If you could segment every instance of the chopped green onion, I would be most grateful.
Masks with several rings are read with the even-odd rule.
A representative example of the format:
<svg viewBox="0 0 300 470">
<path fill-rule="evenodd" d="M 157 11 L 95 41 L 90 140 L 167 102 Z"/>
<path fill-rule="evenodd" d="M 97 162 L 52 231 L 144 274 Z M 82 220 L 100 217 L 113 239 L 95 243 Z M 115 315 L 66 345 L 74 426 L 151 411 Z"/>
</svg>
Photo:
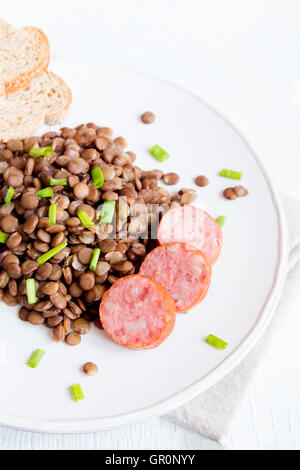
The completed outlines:
<svg viewBox="0 0 300 470">
<path fill-rule="evenodd" d="M 30 157 L 34 157 L 45 156 L 51 155 L 53 152 L 53 148 L 50 146 L 46 147 L 40 147 L 42 148 L 37 147 L 33 147 L 29 152 Z"/>
<path fill-rule="evenodd" d="M 187 315 L 189 312 L 187 311 L 186 312 L 182 312 Z"/>
<path fill-rule="evenodd" d="M 91 170 L 91 174 L 94 185 L 97 189 L 101 188 L 104 183 L 104 177 L 102 171 L 100 167 L 96 167 Z"/>
<path fill-rule="evenodd" d="M 216 220 L 216 221 L 219 225 L 222 228 L 224 225 L 226 221 L 226 216 L 219 216 Z"/>
<path fill-rule="evenodd" d="M 240 180 L 242 177 L 242 173 L 240 172 L 235 171 L 226 169 L 224 169 L 218 174 L 221 176 L 234 179 Z"/>
<path fill-rule="evenodd" d="M 50 186 L 62 186 L 60 185 L 64 186 L 68 185 L 68 183 L 67 179 L 60 179 L 50 178 Z"/>
<path fill-rule="evenodd" d="M 31 278 L 26 280 L 26 287 L 28 303 L 31 304 L 35 304 L 37 301 L 35 283 L 35 279 Z"/>
<path fill-rule="evenodd" d="M 77 213 L 77 215 L 79 218 L 83 226 L 86 228 L 90 227 L 94 225 L 92 221 L 88 215 L 84 210 L 79 210 Z"/>
<path fill-rule="evenodd" d="M 150 152 L 154 158 L 155 158 L 159 161 L 162 162 L 168 159 L 170 155 L 161 147 L 158 145 L 156 144 L 151 147 Z"/>
<path fill-rule="evenodd" d="M 110 224 L 112 221 L 114 216 L 116 201 L 105 201 L 103 204 L 101 214 L 100 223 L 103 224 Z"/>
<path fill-rule="evenodd" d="M 89 267 L 89 268 L 91 271 L 95 271 L 98 263 L 99 258 L 101 251 L 99 248 L 95 248 L 93 254 Z"/>
<path fill-rule="evenodd" d="M 15 191 L 15 189 L 11 186 L 10 186 L 6 194 L 5 199 L 5 204 L 10 204 Z"/>
<path fill-rule="evenodd" d="M 0 243 L 6 243 L 7 239 L 8 239 L 8 235 L 2 231 L 0 229 Z"/>
<path fill-rule="evenodd" d="M 206 339 L 206 343 L 218 349 L 226 349 L 228 345 L 228 343 L 217 337 L 213 335 L 209 335 Z"/>
<path fill-rule="evenodd" d="M 41 265 L 48 261 L 51 258 L 61 251 L 61 250 L 67 246 L 67 243 L 63 243 L 55 247 L 42 255 L 36 260 L 38 265 Z"/>
<path fill-rule="evenodd" d="M 70 387 L 73 397 L 74 401 L 76 402 L 84 399 L 84 394 L 80 385 L 79 384 L 75 384 Z"/>
<path fill-rule="evenodd" d="M 55 205 L 54 203 L 49 206 L 49 225 L 55 225 L 56 223 L 56 203 Z"/>
<path fill-rule="evenodd" d="M 28 361 L 27 365 L 32 368 L 36 368 L 41 360 L 45 353 L 45 351 L 41 349 L 37 349 L 32 355 L 29 361 Z"/>
<path fill-rule="evenodd" d="M 40 190 L 35 193 L 37 195 L 35 196 L 42 197 L 52 197 L 54 195 L 53 191 L 51 187 L 47 187 L 45 188 L 44 188 Z"/>
</svg>

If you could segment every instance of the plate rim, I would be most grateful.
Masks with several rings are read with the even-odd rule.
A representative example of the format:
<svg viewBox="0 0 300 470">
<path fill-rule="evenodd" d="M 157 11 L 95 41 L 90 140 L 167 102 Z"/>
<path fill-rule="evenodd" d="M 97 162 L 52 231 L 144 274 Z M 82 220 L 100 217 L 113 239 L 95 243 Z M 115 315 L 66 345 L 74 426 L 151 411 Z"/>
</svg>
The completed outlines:
<svg viewBox="0 0 300 470">
<path fill-rule="evenodd" d="M 55 433 L 66 433 L 64 434 L 95 432 L 109 430 L 166 414 L 195 398 L 224 377 L 240 363 L 255 345 L 260 338 L 271 321 L 282 291 L 287 272 L 288 262 L 288 235 L 286 222 L 281 201 L 272 181 L 259 157 L 250 144 L 233 123 L 211 105 L 195 93 L 171 81 L 155 76 L 137 68 L 107 60 L 82 58 L 71 58 L 55 57 L 54 61 L 101 63 L 105 66 L 113 67 L 143 76 L 154 81 L 162 83 L 189 95 L 201 103 L 226 123 L 244 143 L 248 148 L 261 171 L 269 188 L 277 215 L 277 221 L 279 230 L 278 251 L 279 257 L 272 287 L 262 310 L 259 318 L 248 334 L 236 348 L 216 367 L 205 376 L 189 385 L 179 392 L 149 406 L 132 411 L 113 416 L 107 416 L 100 418 L 86 418 L 62 420 L 42 419 L 10 415 L 0 412 L 0 425 L 19 430 L 32 432 Z"/>
</svg>

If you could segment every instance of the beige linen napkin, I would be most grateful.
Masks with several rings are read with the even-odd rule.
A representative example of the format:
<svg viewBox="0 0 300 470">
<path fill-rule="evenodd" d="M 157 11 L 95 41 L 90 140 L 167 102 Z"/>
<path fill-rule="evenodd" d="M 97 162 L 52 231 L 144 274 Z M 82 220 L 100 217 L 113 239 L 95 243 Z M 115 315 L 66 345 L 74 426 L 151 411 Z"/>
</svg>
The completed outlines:
<svg viewBox="0 0 300 470">
<path fill-rule="evenodd" d="M 167 415 L 166 418 L 195 432 L 200 433 L 210 439 L 222 444 L 226 443 L 226 437 L 229 433 L 231 424 L 243 398 L 247 393 L 250 383 L 258 367 L 262 363 L 266 350 L 271 347 L 285 320 L 294 299 L 300 291 L 300 202 L 283 195 L 281 199 L 284 208 L 289 235 L 289 252 L 288 273 L 280 300 L 271 323 L 260 340 L 244 360 L 231 372 L 224 378 L 195 399 Z"/>
</svg>

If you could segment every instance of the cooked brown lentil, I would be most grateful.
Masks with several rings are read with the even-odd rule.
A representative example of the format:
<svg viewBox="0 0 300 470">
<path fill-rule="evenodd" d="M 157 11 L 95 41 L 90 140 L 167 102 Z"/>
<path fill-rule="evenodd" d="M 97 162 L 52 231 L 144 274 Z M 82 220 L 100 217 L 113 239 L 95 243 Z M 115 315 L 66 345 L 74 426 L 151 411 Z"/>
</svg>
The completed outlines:
<svg viewBox="0 0 300 470">
<path fill-rule="evenodd" d="M 90 329 L 90 326 L 88 321 L 83 318 L 79 318 L 73 322 L 73 329 L 75 333 L 82 335 L 84 335 L 88 333 Z"/>
<path fill-rule="evenodd" d="M 69 346 L 74 346 L 78 345 L 81 341 L 81 336 L 78 334 L 74 332 L 71 332 L 66 336 L 65 341 Z"/>
<path fill-rule="evenodd" d="M 164 175 L 162 179 L 163 179 L 164 183 L 168 185 L 174 185 L 178 183 L 179 181 L 179 175 L 171 172 Z"/>
<path fill-rule="evenodd" d="M 195 178 L 195 182 L 197 186 L 204 187 L 208 185 L 209 183 L 209 181 L 207 177 L 203 175 L 200 175 Z"/>
<path fill-rule="evenodd" d="M 193 202 L 197 199 L 197 195 L 196 191 L 187 189 L 188 190 L 182 190 L 183 192 L 180 200 L 181 204 L 190 204 Z"/>
<path fill-rule="evenodd" d="M 244 197 L 248 195 L 248 191 L 245 187 L 241 186 L 237 186 L 233 188 L 232 188 L 235 193 L 238 197 Z"/>
<path fill-rule="evenodd" d="M 57 327 L 53 328 L 53 339 L 58 342 L 60 341 L 64 341 L 65 337 L 65 331 L 64 326 L 61 322 Z"/>
<path fill-rule="evenodd" d="M 143 123 L 148 124 L 149 124 L 153 123 L 155 119 L 155 115 L 154 113 L 150 111 L 147 111 L 141 115 L 141 119 Z"/>
<path fill-rule="evenodd" d="M 33 310 L 29 312 L 27 319 L 32 325 L 41 325 L 43 322 L 44 324 L 44 318 L 42 314 Z"/>
<path fill-rule="evenodd" d="M 230 188 L 226 188 L 223 192 L 223 194 L 225 198 L 230 200 L 234 200 L 238 197 L 236 193 L 233 188 L 229 187 Z"/>
<path fill-rule="evenodd" d="M 88 362 L 83 365 L 82 369 L 85 374 L 89 376 L 93 376 L 97 374 L 98 373 L 98 369 L 97 365 L 91 362 Z"/>
<path fill-rule="evenodd" d="M 95 283 L 95 276 L 93 272 L 89 271 L 90 272 L 83 273 L 79 278 L 79 285 L 83 290 L 88 291 L 94 287 Z"/>
</svg>

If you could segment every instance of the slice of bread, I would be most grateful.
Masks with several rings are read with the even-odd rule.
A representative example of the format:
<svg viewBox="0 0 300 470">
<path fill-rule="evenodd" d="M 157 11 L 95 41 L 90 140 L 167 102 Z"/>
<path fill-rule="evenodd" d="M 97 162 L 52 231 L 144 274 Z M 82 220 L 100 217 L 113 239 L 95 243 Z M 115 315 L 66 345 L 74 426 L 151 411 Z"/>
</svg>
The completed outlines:
<svg viewBox="0 0 300 470">
<path fill-rule="evenodd" d="M 7 95 L 29 85 L 32 80 L 47 69 L 49 61 L 49 43 L 45 34 L 37 28 L 31 27 L 25 27 L 18 29 L 15 28 L 0 18 L 0 96 Z"/>
<path fill-rule="evenodd" d="M 67 112 L 71 104 L 72 98 L 71 90 L 60 77 L 51 72 L 44 72 L 39 76 L 33 79 L 29 87 L 21 89 L 18 91 L 0 99 L 0 140 L 6 141 L 12 138 L 21 138 L 32 135 L 44 122 L 50 125 L 55 125 L 62 119 Z"/>
</svg>

